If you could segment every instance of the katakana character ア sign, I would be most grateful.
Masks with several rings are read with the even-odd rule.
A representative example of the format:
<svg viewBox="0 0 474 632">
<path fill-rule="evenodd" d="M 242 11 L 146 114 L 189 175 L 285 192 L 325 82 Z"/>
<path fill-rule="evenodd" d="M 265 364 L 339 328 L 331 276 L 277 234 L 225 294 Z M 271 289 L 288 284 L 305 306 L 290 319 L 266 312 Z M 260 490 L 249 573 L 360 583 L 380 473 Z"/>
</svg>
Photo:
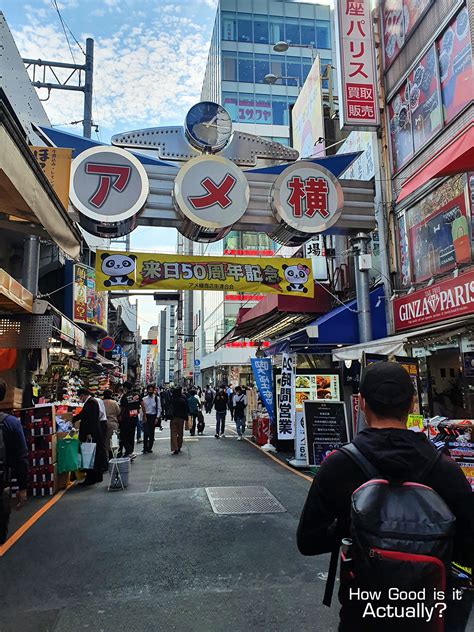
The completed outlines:
<svg viewBox="0 0 474 632">
<path fill-rule="evenodd" d="M 132 169 L 130 166 L 124 165 L 100 164 L 89 162 L 85 166 L 85 173 L 100 176 L 98 187 L 93 195 L 89 199 L 90 204 L 97 208 L 101 208 L 106 201 L 112 188 L 119 192 L 123 192 L 126 188 L 129 181 Z"/>
</svg>

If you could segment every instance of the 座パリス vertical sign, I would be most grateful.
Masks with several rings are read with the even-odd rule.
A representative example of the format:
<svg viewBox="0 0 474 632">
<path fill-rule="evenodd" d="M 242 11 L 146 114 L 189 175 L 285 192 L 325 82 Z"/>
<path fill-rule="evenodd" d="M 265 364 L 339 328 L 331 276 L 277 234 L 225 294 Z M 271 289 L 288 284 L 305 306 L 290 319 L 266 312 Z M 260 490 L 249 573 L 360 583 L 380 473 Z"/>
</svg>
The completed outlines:
<svg viewBox="0 0 474 632">
<path fill-rule="evenodd" d="M 378 87 L 375 59 L 375 50 L 370 0 L 336 0 L 335 4 L 336 12 L 336 27 L 339 91 L 339 107 L 340 124 L 342 129 L 369 129 L 379 126 Z"/>
</svg>

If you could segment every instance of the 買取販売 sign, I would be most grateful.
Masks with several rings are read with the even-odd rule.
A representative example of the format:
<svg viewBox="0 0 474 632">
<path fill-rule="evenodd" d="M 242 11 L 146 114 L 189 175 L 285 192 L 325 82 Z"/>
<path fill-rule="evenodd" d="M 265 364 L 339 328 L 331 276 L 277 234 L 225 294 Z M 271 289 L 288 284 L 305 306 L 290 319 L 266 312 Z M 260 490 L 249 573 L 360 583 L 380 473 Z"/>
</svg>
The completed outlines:
<svg viewBox="0 0 474 632">
<path fill-rule="evenodd" d="M 474 313 L 474 271 L 471 270 L 454 278 L 438 283 L 394 300 L 393 305 L 395 331 L 401 331 L 428 324 L 467 315 Z"/>
<path fill-rule="evenodd" d="M 374 53 L 375 49 L 371 11 L 371 3 L 367 0 L 336 0 L 335 4 L 336 14 L 336 33 L 338 66 L 339 94 L 340 105 L 339 112 L 341 128 L 346 129 L 361 129 L 379 126 L 378 87 Z"/>
<path fill-rule="evenodd" d="M 96 289 L 103 290 L 123 288 L 128 289 L 174 289 L 228 291 L 242 291 L 258 294 L 264 293 L 279 294 L 312 298 L 314 294 L 314 285 L 310 261 L 306 259 L 233 257 L 219 256 L 197 256 L 107 251 L 98 250 L 96 257 Z"/>
</svg>

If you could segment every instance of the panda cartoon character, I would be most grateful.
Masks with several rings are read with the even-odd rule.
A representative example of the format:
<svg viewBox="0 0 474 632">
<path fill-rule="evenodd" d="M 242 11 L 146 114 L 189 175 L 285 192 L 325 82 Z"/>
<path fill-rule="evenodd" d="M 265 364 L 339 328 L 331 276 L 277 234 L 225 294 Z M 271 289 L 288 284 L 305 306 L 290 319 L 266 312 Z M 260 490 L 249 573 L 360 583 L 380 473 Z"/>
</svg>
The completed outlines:
<svg viewBox="0 0 474 632">
<path fill-rule="evenodd" d="M 309 270 L 308 266 L 302 264 L 292 265 L 284 264 L 282 267 L 284 271 L 285 280 L 290 284 L 287 287 L 287 291 L 292 292 L 297 292 L 308 293 L 308 288 L 304 286 L 309 277 L 310 270 Z"/>
<path fill-rule="evenodd" d="M 134 280 L 128 277 L 135 271 L 136 265 L 136 255 L 125 255 L 117 253 L 102 253 L 101 258 L 102 258 L 101 271 L 110 278 L 103 281 L 106 287 L 127 285 L 128 286 L 134 285 Z"/>
</svg>

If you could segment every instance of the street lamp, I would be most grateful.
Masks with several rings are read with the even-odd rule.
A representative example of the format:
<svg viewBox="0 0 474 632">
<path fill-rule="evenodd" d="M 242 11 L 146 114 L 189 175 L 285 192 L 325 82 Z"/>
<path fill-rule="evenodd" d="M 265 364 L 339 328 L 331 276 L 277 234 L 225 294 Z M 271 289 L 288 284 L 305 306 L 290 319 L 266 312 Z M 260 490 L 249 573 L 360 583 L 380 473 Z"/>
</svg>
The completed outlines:
<svg viewBox="0 0 474 632">
<path fill-rule="evenodd" d="M 311 56 L 313 62 L 315 59 L 315 54 L 316 48 L 311 44 L 292 44 L 288 42 L 284 41 L 278 41 L 273 47 L 274 52 L 287 52 L 289 48 L 306 48 L 311 50 Z"/>
<path fill-rule="evenodd" d="M 263 82 L 269 85 L 274 85 L 277 81 L 282 80 L 292 80 L 296 81 L 297 85 L 298 91 L 300 90 L 301 86 L 300 78 L 296 76 L 295 77 L 285 76 L 278 76 L 271 73 L 268 74 L 264 76 Z"/>
</svg>

